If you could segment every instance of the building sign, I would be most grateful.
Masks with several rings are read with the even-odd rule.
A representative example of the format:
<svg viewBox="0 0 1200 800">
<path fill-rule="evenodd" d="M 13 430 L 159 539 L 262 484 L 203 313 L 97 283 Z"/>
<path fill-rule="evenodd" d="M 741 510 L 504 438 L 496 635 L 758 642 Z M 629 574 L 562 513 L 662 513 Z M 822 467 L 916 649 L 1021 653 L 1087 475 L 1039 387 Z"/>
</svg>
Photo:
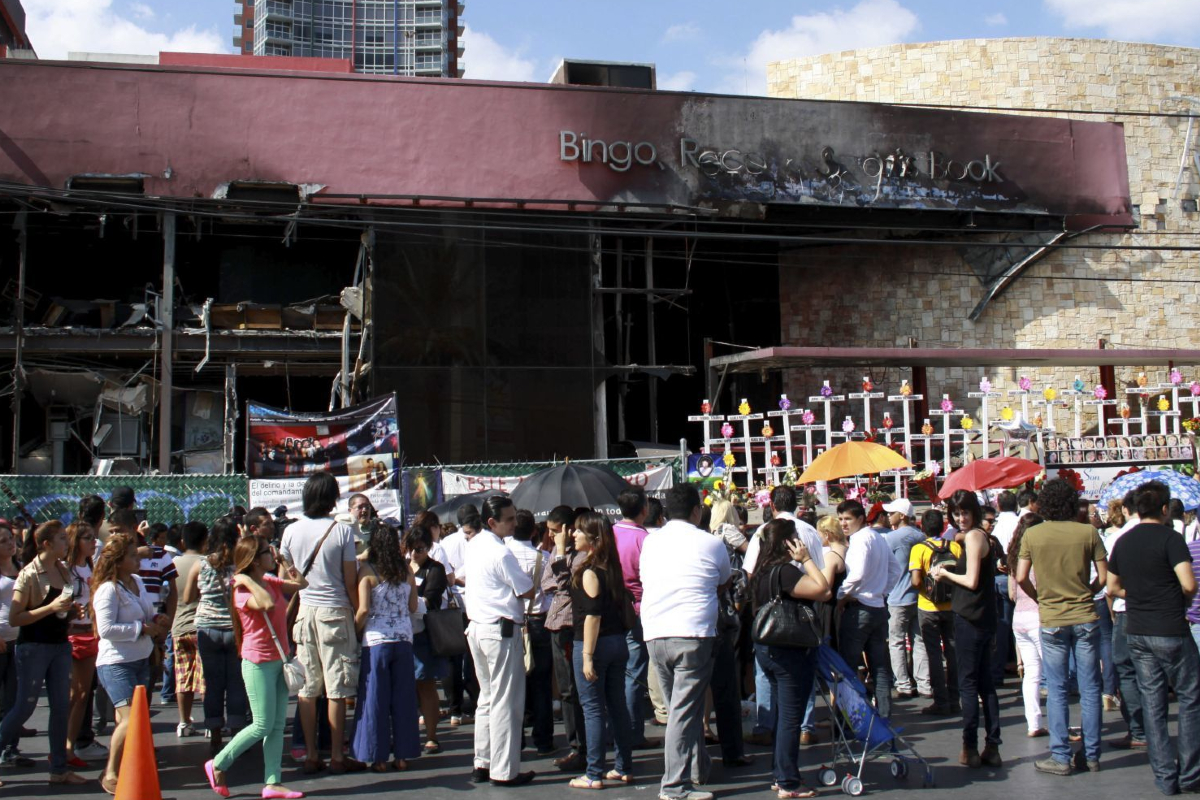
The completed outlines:
<svg viewBox="0 0 1200 800">
<path fill-rule="evenodd" d="M 328 413 L 293 412 L 249 401 L 247 409 L 247 473 L 249 477 L 249 503 L 272 511 L 279 506 L 287 506 L 289 517 L 301 514 L 303 486 L 308 477 L 318 472 L 330 472 L 337 480 L 340 488 L 339 511 L 347 511 L 350 496 L 357 493 L 366 494 L 381 517 L 403 517 L 398 493 L 400 453 L 395 396 L 390 395 L 370 402 Z"/>
<path fill-rule="evenodd" d="M 211 197 L 230 181 L 264 180 L 314 187 L 307 201 L 315 203 L 393 204 L 412 196 L 478 202 L 581 204 L 579 210 L 609 203 L 707 208 L 722 216 L 761 216 L 771 204 L 1024 213 L 1065 217 L 1070 226 L 1133 223 L 1124 132 L 1120 123 L 879 104 L 447 80 L 426 80 L 144 67 L 45 64 L 0 60 L 0 107 L 38 107 L 39 114 L 11 116 L 4 131 L 22 155 L 15 160 L 0 152 L 0 180 L 59 188 L 77 173 L 141 174 L 147 196 Z M 255 107 L 241 136 L 228 136 L 227 108 Z M 323 110 L 306 123 L 306 136 L 281 137 L 278 132 L 293 129 L 295 107 Z M 341 134 L 349 120 L 356 130 L 388 132 L 384 139 L 347 140 Z M 154 124 L 130 128 L 126 122 L 153 108 Z M 430 119 L 455 120 L 452 126 L 428 124 Z M 263 98 L 282 96 L 288 102 L 264 103 Z"/>
</svg>

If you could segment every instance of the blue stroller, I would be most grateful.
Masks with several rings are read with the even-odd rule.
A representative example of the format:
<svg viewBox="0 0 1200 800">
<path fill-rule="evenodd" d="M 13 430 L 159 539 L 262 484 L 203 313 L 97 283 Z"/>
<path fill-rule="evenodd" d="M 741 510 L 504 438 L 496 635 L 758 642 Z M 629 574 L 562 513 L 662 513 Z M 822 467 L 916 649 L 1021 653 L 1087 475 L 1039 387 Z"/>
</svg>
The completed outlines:
<svg viewBox="0 0 1200 800">
<path fill-rule="evenodd" d="M 891 758 L 890 771 L 893 778 L 900 780 L 907 776 L 910 763 L 924 768 L 923 787 L 932 787 L 934 783 L 932 767 L 900 735 L 888 722 L 877 714 L 867 695 L 865 686 L 838 653 L 826 643 L 818 648 L 817 685 L 826 688 L 822 694 L 830 710 L 832 734 L 832 763 L 819 768 L 818 782 L 826 787 L 838 784 L 838 763 L 846 764 L 846 773 L 841 782 L 841 791 L 852 796 L 860 796 L 864 790 L 862 779 L 863 768 L 869 759 Z"/>
</svg>

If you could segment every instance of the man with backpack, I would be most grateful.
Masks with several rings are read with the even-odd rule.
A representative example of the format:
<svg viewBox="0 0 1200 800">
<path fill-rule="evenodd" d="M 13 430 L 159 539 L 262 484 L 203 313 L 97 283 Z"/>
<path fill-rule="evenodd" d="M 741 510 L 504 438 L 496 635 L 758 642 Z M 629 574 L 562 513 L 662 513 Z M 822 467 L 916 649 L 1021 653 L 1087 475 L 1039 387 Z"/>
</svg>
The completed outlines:
<svg viewBox="0 0 1200 800">
<path fill-rule="evenodd" d="M 912 585 L 918 592 L 917 609 L 919 629 L 928 658 L 929 674 L 933 695 L 933 702 L 921 710 L 925 715 L 948 716 L 959 713 L 960 709 L 957 692 L 957 672 L 954 645 L 954 617 L 951 605 L 953 585 L 943 582 L 934 581 L 928 576 L 936 565 L 952 570 L 964 553 L 959 542 L 943 540 L 944 516 L 939 510 L 929 510 L 922 515 L 921 523 L 926 539 L 911 546 L 909 568 Z"/>
</svg>

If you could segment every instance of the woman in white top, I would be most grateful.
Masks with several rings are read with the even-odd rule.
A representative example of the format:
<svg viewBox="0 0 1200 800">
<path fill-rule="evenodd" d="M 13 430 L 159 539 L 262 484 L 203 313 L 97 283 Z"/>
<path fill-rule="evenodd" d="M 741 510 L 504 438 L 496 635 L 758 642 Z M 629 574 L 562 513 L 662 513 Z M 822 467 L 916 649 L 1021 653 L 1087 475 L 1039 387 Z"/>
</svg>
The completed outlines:
<svg viewBox="0 0 1200 800">
<path fill-rule="evenodd" d="M 0 718 L 7 714 L 15 702 L 17 686 L 16 659 L 16 645 L 19 629 L 9 624 L 9 616 L 16 579 L 19 569 L 15 562 L 17 544 L 12 529 L 6 524 L 0 526 Z"/>
<path fill-rule="evenodd" d="M 367 561 L 361 564 L 358 584 L 359 604 L 355 619 L 363 644 L 358 692 L 359 716 L 353 741 L 353 756 L 378 772 L 387 771 L 389 753 L 393 758 L 392 767 L 401 771 L 408 769 L 408 760 L 421 754 L 413 650 L 412 614 L 417 610 L 418 601 L 414 576 L 401 553 L 396 530 L 385 524 L 373 534 Z"/>
<path fill-rule="evenodd" d="M 97 534 L 92 526 L 84 522 L 75 522 L 67 527 L 68 545 L 67 564 L 73 589 L 73 600 L 78 613 L 70 618 L 68 636 L 72 649 L 72 667 L 67 744 L 68 766 L 78 769 L 87 768 L 87 763 L 75 754 L 75 742 L 80 732 L 94 681 L 99 640 L 95 634 L 90 609 L 91 598 L 90 585 L 94 556 L 97 545 Z"/>
<path fill-rule="evenodd" d="M 166 617 L 155 612 L 154 600 L 147 592 L 139 575 L 140 563 L 137 540 L 126 534 L 114 534 L 109 538 L 96 565 L 93 580 L 93 607 L 97 632 L 100 638 L 99 653 L 96 661 L 99 678 L 114 707 L 117 721 L 112 737 L 107 768 L 101 783 L 106 791 L 115 795 L 117 783 L 117 769 L 121 759 L 131 703 L 136 687 L 147 685 L 149 677 L 149 659 L 156 642 L 164 639 L 167 632 Z"/>
</svg>

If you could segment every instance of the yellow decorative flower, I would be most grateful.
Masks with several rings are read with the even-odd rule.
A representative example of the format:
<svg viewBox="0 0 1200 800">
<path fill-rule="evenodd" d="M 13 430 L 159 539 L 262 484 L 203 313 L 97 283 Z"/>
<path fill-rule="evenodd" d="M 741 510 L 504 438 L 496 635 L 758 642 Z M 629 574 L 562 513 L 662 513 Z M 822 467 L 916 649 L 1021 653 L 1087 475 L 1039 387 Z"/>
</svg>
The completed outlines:
<svg viewBox="0 0 1200 800">
<path fill-rule="evenodd" d="M 706 496 L 703 500 L 704 506 L 713 506 L 713 500 L 712 496 Z"/>
<path fill-rule="evenodd" d="M 746 399 L 743 399 L 740 404 L 738 408 L 739 414 L 745 416 L 751 414 L 751 408 L 749 404 Z"/>
<path fill-rule="evenodd" d="M 713 483 L 713 489 L 719 491 L 725 488 L 724 482 L 718 480 Z"/>
<path fill-rule="evenodd" d="M 1014 412 L 1012 408 L 1008 406 L 1004 406 L 1000 412 L 1001 419 L 1005 421 L 1012 421 L 1014 417 Z"/>
<path fill-rule="evenodd" d="M 727 451 L 724 455 L 723 462 L 726 467 L 733 467 L 736 462 L 736 458 L 732 452 Z"/>
<path fill-rule="evenodd" d="M 1139 373 L 1136 383 L 1140 387 L 1145 387 L 1148 383 L 1147 377 L 1144 372 Z"/>
<path fill-rule="evenodd" d="M 964 416 L 961 420 L 961 425 L 962 429 L 968 431 L 972 429 L 974 425 L 974 421 L 972 417 L 968 415 L 969 416 Z"/>
<path fill-rule="evenodd" d="M 933 431 L 933 426 L 926 420 L 921 429 L 922 434 L 926 436 L 932 435 Z"/>
<path fill-rule="evenodd" d="M 902 396 L 910 396 L 912 393 L 912 388 L 905 379 L 905 381 L 903 381 L 899 391 Z"/>
<path fill-rule="evenodd" d="M 1046 387 L 1043 393 L 1044 399 L 1048 402 L 1052 402 L 1056 399 L 1057 395 L 1057 390 L 1052 387 Z"/>
<path fill-rule="evenodd" d="M 774 433 L 772 426 L 768 423 L 765 423 L 762 429 L 762 436 L 768 438 L 773 437 Z"/>
<path fill-rule="evenodd" d="M 1159 411 L 1165 412 L 1169 410 L 1170 406 L 1169 402 L 1165 396 L 1160 396 L 1157 405 Z"/>
</svg>

